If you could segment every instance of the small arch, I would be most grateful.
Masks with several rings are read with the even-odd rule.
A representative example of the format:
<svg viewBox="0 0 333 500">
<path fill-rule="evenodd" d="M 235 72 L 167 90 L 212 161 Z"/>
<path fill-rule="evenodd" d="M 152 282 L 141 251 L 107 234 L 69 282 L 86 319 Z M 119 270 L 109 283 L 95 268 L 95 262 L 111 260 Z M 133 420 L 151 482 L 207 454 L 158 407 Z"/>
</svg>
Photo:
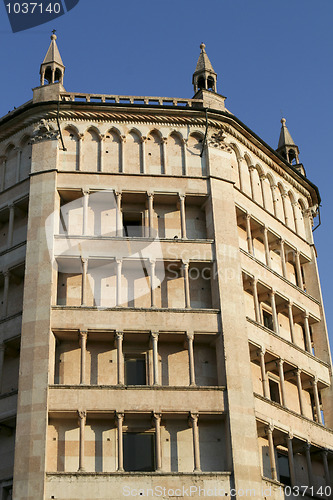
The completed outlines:
<svg viewBox="0 0 333 500">
<path fill-rule="evenodd" d="M 262 170 L 260 166 L 257 163 L 255 166 L 251 165 L 252 171 L 252 197 L 254 201 L 261 205 L 263 205 L 262 187 L 261 186 L 260 174 Z"/>
<path fill-rule="evenodd" d="M 30 173 L 31 169 L 32 151 L 31 136 L 25 135 L 22 139 L 20 143 L 21 152 L 20 153 L 20 159 L 18 177 L 18 181 L 22 180 L 28 177 Z"/>
<path fill-rule="evenodd" d="M 197 82 L 198 88 L 199 90 L 207 88 L 206 87 L 204 76 L 203 78 L 202 76 L 198 78 Z"/>
<path fill-rule="evenodd" d="M 142 162 L 142 156 L 141 133 L 136 128 L 132 128 L 126 136 L 126 141 L 124 145 L 125 151 L 125 155 L 126 173 L 143 173 Z"/>
<path fill-rule="evenodd" d="M 240 159 L 240 153 L 238 147 L 233 143 L 229 143 L 231 144 L 228 144 L 233 151 L 231 166 L 233 170 L 233 181 L 235 182 L 235 186 L 242 190 L 242 179 L 241 170 L 240 172 L 241 167 L 239 157 Z"/>
<path fill-rule="evenodd" d="M 274 190 L 275 182 L 274 178 L 270 172 L 267 172 L 266 176 L 267 182 L 264 183 L 266 197 L 265 195 L 266 208 L 271 214 L 275 214 L 275 210 L 274 195 L 275 197 Z"/>
<path fill-rule="evenodd" d="M 96 127 L 92 126 L 85 131 L 82 143 L 82 157 L 81 155 L 82 165 L 79 166 L 81 171 L 100 172 L 100 161 L 101 143 L 100 132 Z"/>
<path fill-rule="evenodd" d="M 213 91 L 215 91 L 215 82 L 213 77 L 211 76 L 210 75 L 207 79 L 207 89 Z"/>
<path fill-rule="evenodd" d="M 104 138 L 103 159 L 103 171 L 113 173 L 122 171 L 122 157 L 121 136 L 119 131 L 114 126 L 106 133 Z"/>
<path fill-rule="evenodd" d="M 284 223 L 286 223 L 285 204 L 284 199 L 283 199 L 286 194 L 285 189 L 282 183 L 278 181 L 277 187 L 278 189 L 276 190 L 278 195 L 277 199 L 276 208 L 277 209 L 276 216 L 278 219 Z"/>
<path fill-rule="evenodd" d="M 204 135 L 200 132 L 194 131 L 188 136 L 187 147 L 187 174 L 191 176 L 202 176 L 206 175 L 206 150 L 204 149 L 202 156 L 200 156 L 202 151 L 203 145 L 203 141 Z"/>
<path fill-rule="evenodd" d="M 183 138 L 181 134 L 177 131 L 173 131 L 168 135 L 167 148 L 167 153 L 168 175 L 185 175 L 185 156 Z"/>
<path fill-rule="evenodd" d="M 164 172 L 164 166 L 162 142 L 162 137 L 160 131 L 154 129 L 147 135 L 146 150 L 146 173 L 151 174 L 160 174 Z"/>
<path fill-rule="evenodd" d="M 61 169 L 65 171 L 75 171 L 79 170 L 79 134 L 78 130 L 75 126 L 71 125 L 67 125 L 62 132 L 62 134 L 66 150 L 67 151 L 60 150 L 60 161 Z"/>
<path fill-rule="evenodd" d="M 297 159 L 295 151 L 292 149 L 291 148 L 288 152 L 288 160 L 290 164 L 295 165 L 297 164 Z"/>
</svg>

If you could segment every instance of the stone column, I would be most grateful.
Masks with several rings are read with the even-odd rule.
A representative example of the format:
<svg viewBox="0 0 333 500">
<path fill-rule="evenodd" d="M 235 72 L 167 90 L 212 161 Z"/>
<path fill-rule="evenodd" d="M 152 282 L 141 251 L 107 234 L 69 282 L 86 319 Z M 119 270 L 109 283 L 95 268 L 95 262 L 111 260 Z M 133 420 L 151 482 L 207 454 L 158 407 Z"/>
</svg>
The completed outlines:
<svg viewBox="0 0 333 500">
<path fill-rule="evenodd" d="M 80 472 L 85 471 L 85 435 L 86 415 L 86 411 L 78 411 L 79 421 L 79 428 L 80 432 L 79 436 L 79 466 L 78 471 Z"/>
<path fill-rule="evenodd" d="M 261 376 L 262 380 L 263 392 L 265 398 L 269 398 L 269 391 L 267 383 L 267 379 L 265 363 L 265 350 L 262 348 L 261 347 L 259 354 L 260 358 Z"/>
<path fill-rule="evenodd" d="M 124 368 L 123 347 L 123 332 L 116 332 L 117 357 L 117 384 L 120 385 L 124 385 Z"/>
<path fill-rule="evenodd" d="M 315 377 L 312 382 L 314 398 L 316 410 L 317 418 L 317 422 L 322 425 L 323 424 L 322 419 L 321 413 L 319 396 L 318 385 L 318 381 L 317 377 Z"/>
<path fill-rule="evenodd" d="M 189 366 L 189 372 L 190 386 L 194 386 L 196 385 L 195 380 L 195 373 L 194 352 L 194 348 L 193 344 L 194 340 L 194 334 L 192 333 L 187 333 L 188 352 Z"/>
<path fill-rule="evenodd" d="M 278 188 L 279 187 L 275 184 L 271 185 L 272 196 L 273 200 L 273 204 L 274 216 L 277 217 L 277 207 L 278 199 L 276 195 L 276 191 Z"/>
<path fill-rule="evenodd" d="M 279 329 L 278 318 L 276 309 L 275 292 L 273 289 L 270 292 L 271 306 L 272 310 L 273 324 L 275 333 L 279 333 Z"/>
<path fill-rule="evenodd" d="M 156 307 L 155 298 L 155 281 L 156 277 L 155 274 L 156 262 L 154 259 L 150 259 L 149 264 L 150 262 L 150 282 L 151 302 L 151 306 L 152 308 Z"/>
<path fill-rule="evenodd" d="M 162 166 L 163 170 L 162 172 L 163 174 L 167 174 L 167 153 L 166 147 L 167 141 L 167 137 L 163 137 L 162 140 Z"/>
<path fill-rule="evenodd" d="M 260 305 L 259 303 L 257 285 L 257 280 L 258 279 L 254 278 L 252 280 L 252 289 L 254 301 L 255 310 L 255 314 L 256 322 L 261 323 Z"/>
<path fill-rule="evenodd" d="M 6 157 L 4 156 L 0 156 L 1 171 L 0 174 L 0 191 L 3 191 L 5 187 L 5 180 L 6 162 Z"/>
<path fill-rule="evenodd" d="M 295 466 L 294 459 L 293 446 L 292 442 L 293 440 L 293 436 L 290 432 L 288 436 L 286 439 L 287 443 L 288 451 L 289 468 L 290 474 L 291 485 L 293 488 L 296 484 Z"/>
<path fill-rule="evenodd" d="M 141 145 L 142 163 L 142 173 L 146 173 L 146 150 L 145 146 L 147 138 L 147 137 L 142 136 L 140 139 L 141 141 Z"/>
<path fill-rule="evenodd" d="M 17 154 L 16 174 L 16 183 L 18 183 L 20 179 L 20 172 L 21 158 L 22 152 L 21 148 L 16 148 Z"/>
<path fill-rule="evenodd" d="M 277 473 L 275 455 L 275 451 L 273 437 L 273 432 L 274 428 L 273 426 L 269 426 L 266 430 L 267 435 L 268 439 L 269 449 L 269 454 L 271 469 L 271 475 L 273 480 L 277 482 Z"/>
<path fill-rule="evenodd" d="M 182 268 L 184 280 L 185 303 L 185 308 L 190 308 L 190 292 L 189 273 L 189 262 L 187 261 L 183 261 L 182 264 Z"/>
<path fill-rule="evenodd" d="M 15 207 L 13 203 L 12 202 L 9 206 L 9 221 L 8 226 L 7 245 L 7 249 L 11 248 L 13 241 L 14 224 L 15 214 Z"/>
<path fill-rule="evenodd" d="M 255 169 L 256 168 L 252 165 L 251 165 L 247 168 L 249 169 L 250 178 L 251 196 L 253 200 L 254 198 L 254 184 L 253 173 Z"/>
<path fill-rule="evenodd" d="M 265 251 L 265 256 L 266 264 L 269 268 L 271 267 L 270 252 L 268 237 L 268 230 L 266 226 L 264 226 L 263 231 L 263 235 Z"/>
<path fill-rule="evenodd" d="M 298 393 L 300 408 L 301 415 L 305 416 L 304 415 L 304 408 L 302 390 L 301 372 L 302 371 L 298 368 L 296 372 L 296 378 Z"/>
<path fill-rule="evenodd" d="M 186 176 L 187 174 L 187 144 L 188 140 L 186 139 L 182 139 L 183 150 L 184 166 L 184 171 L 181 173 Z"/>
<path fill-rule="evenodd" d="M 181 237 L 182 239 L 186 239 L 187 238 L 186 233 L 186 216 L 185 199 L 185 195 L 181 194 L 179 194 L 180 205 L 180 209 L 181 227 Z"/>
<path fill-rule="evenodd" d="M 156 332 L 152 333 L 151 334 L 152 343 L 153 351 L 153 384 L 155 385 L 159 385 L 159 371 L 158 366 L 159 368 L 158 359 L 158 342 L 159 334 Z"/>
<path fill-rule="evenodd" d="M 328 450 L 324 450 L 320 453 L 322 453 L 322 457 L 324 469 L 326 486 L 331 486 L 330 471 L 329 472 L 328 457 Z"/>
<path fill-rule="evenodd" d="M 289 225 L 289 219 L 286 207 L 286 199 L 288 195 L 286 193 L 282 193 L 281 195 L 282 199 L 283 209 L 285 221 L 285 223 L 288 227 Z"/>
<path fill-rule="evenodd" d="M 305 450 L 307 466 L 308 476 L 309 481 L 309 485 L 307 486 L 311 487 L 314 485 L 313 474 L 311 456 L 311 444 L 312 443 L 308 442 L 306 444 Z"/>
<path fill-rule="evenodd" d="M 281 357 L 278 362 L 279 374 L 280 380 L 281 396 L 282 400 L 282 404 L 285 408 L 287 406 L 286 403 L 285 381 L 284 378 L 284 369 L 283 364 L 284 366 L 284 361 Z"/>
<path fill-rule="evenodd" d="M 149 237 L 153 238 L 153 222 L 154 208 L 153 203 L 154 205 L 154 194 L 152 193 L 147 193 L 148 199 L 148 213 Z"/>
<path fill-rule="evenodd" d="M 252 256 L 253 254 L 253 244 L 251 230 L 251 216 L 252 215 L 248 214 L 246 216 L 246 223 L 247 241 L 248 251 Z"/>
<path fill-rule="evenodd" d="M 121 153 L 120 166 L 120 172 L 124 173 L 125 171 L 125 150 L 126 136 L 122 135 L 120 136 L 121 144 L 121 150 L 120 155 Z"/>
<path fill-rule="evenodd" d="M 156 464 L 156 471 L 161 471 L 162 467 L 161 446 L 161 428 L 160 430 L 162 414 L 160 413 L 153 413 L 154 424 L 155 428 L 155 442 Z"/>
<path fill-rule="evenodd" d="M 296 268 L 296 272 L 298 285 L 299 289 L 300 287 L 303 291 L 304 287 L 303 278 L 302 276 L 300 258 L 300 252 L 298 251 L 297 250 L 295 254 Z"/>
<path fill-rule="evenodd" d="M 284 243 L 285 243 L 283 239 L 281 239 L 280 242 L 280 253 L 281 259 L 282 271 L 283 277 L 286 277 L 286 267 L 285 252 Z"/>
<path fill-rule="evenodd" d="M 84 134 L 79 134 L 78 139 L 79 139 L 78 144 L 79 154 L 78 165 L 78 169 L 80 172 L 82 168 L 83 158 L 83 146 Z"/>
<path fill-rule="evenodd" d="M 83 191 L 83 236 L 86 236 L 88 233 L 88 213 L 89 195 L 89 191 Z"/>
<path fill-rule="evenodd" d="M 240 191 L 243 192 L 244 188 L 243 175 L 242 166 L 244 161 L 245 161 L 244 157 L 240 157 L 236 160 L 238 160 L 238 167 L 239 181 Z"/>
<path fill-rule="evenodd" d="M 84 385 L 87 383 L 86 380 L 86 352 L 87 338 L 88 332 L 86 331 L 81 331 L 80 329 L 80 339 L 81 357 L 80 378 L 80 384 Z"/>
<path fill-rule="evenodd" d="M 266 176 L 265 174 L 261 174 L 260 177 L 261 190 L 262 194 L 263 207 L 266 209 L 267 206 L 265 192 L 265 182 Z"/>
<path fill-rule="evenodd" d="M 100 157 L 99 158 L 99 162 L 100 172 L 103 172 L 104 168 L 104 147 L 105 135 L 101 134 L 99 136 L 100 141 L 99 144 L 99 153 Z"/>
<path fill-rule="evenodd" d="M 190 413 L 190 424 L 192 428 L 193 438 L 194 463 L 194 472 L 201 472 L 200 459 L 199 439 L 198 424 L 198 420 L 199 416 L 198 413 Z"/>
<path fill-rule="evenodd" d="M 122 237 L 123 235 L 123 226 L 122 215 L 121 204 L 122 194 L 119 192 L 115 192 L 116 200 L 116 236 L 118 237 Z"/>
<path fill-rule="evenodd" d="M 10 276 L 10 272 L 7 270 L 6 269 L 3 273 L 4 277 L 4 282 L 3 301 L 2 316 L 4 319 L 7 315 L 8 311 L 8 304 L 9 288 Z"/>
<path fill-rule="evenodd" d="M 299 217 L 298 216 L 299 204 L 297 201 L 292 203 L 293 215 L 294 216 L 296 233 L 299 234 L 301 234 L 301 229 Z"/>
<path fill-rule="evenodd" d="M 116 306 L 118 307 L 121 305 L 122 301 L 121 293 L 122 269 L 122 259 L 116 259 Z"/>
<path fill-rule="evenodd" d="M 304 320 L 304 328 L 305 334 L 306 350 L 310 353 L 312 353 L 312 346 L 310 329 L 309 322 L 309 315 L 306 311 L 303 316 Z"/>
<path fill-rule="evenodd" d="M 5 345 L 6 344 L 2 343 L 0 345 L 0 394 L 2 391 L 2 387 L 3 369 L 4 359 L 5 349 Z"/>
<path fill-rule="evenodd" d="M 292 343 L 295 343 L 294 336 L 294 324 L 293 313 L 292 309 L 293 305 L 291 301 L 289 299 L 288 306 L 288 311 L 289 323 L 291 338 Z"/>
<path fill-rule="evenodd" d="M 84 258 L 81 259 L 82 265 L 82 291 L 81 302 L 81 306 L 86 306 L 87 304 L 87 279 L 88 263 L 88 259 Z"/>
<path fill-rule="evenodd" d="M 116 412 L 117 430 L 117 438 L 118 458 L 117 472 L 122 472 L 124 471 L 123 464 L 123 425 L 124 413 L 122 413 Z"/>
</svg>

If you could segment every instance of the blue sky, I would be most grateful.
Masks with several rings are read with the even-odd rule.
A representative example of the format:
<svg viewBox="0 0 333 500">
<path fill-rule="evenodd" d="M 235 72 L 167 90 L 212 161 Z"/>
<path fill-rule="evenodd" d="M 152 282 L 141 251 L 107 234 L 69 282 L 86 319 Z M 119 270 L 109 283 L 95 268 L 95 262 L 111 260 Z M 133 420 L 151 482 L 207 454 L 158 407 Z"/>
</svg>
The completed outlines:
<svg viewBox="0 0 333 500">
<path fill-rule="evenodd" d="M 275 149 L 279 135 L 281 114 L 285 115 L 291 135 L 300 148 L 300 159 L 304 164 L 308 176 L 320 189 L 322 200 L 322 226 L 315 231 L 315 237 L 326 312 L 332 343 L 333 339 L 333 272 L 331 264 L 332 222 L 329 203 L 332 199 L 333 177 L 332 142 L 333 128 L 331 122 L 333 114 L 332 84 L 333 72 L 332 58 L 333 48 L 333 2 L 329 0 L 213 0 L 207 2 L 192 0 L 149 0 L 118 2 L 111 0 L 80 0 L 78 6 L 64 16 L 40 27 L 15 34 L 11 33 L 4 6 L 0 4 L 0 44 L 1 90 L 0 111 L 1 116 L 32 97 L 31 88 L 39 84 L 39 68 L 49 44 L 49 36 L 52 29 L 57 29 L 58 43 L 66 67 L 65 88 L 70 91 L 133 95 L 193 97 L 191 81 L 199 53 L 199 43 L 205 42 L 207 52 L 218 75 L 218 91 L 227 96 L 226 107 Z"/>
</svg>

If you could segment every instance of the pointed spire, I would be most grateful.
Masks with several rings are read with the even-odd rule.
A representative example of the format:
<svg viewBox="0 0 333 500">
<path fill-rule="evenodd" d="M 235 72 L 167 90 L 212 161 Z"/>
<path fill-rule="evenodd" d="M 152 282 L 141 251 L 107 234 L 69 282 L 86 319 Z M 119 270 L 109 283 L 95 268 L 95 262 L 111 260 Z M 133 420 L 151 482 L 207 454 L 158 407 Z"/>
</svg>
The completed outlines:
<svg viewBox="0 0 333 500">
<path fill-rule="evenodd" d="M 45 85 L 45 79 L 49 84 L 52 83 L 58 82 L 63 84 L 63 79 L 65 68 L 56 42 L 57 38 L 56 34 L 54 29 L 51 36 L 51 42 L 48 50 L 40 69 L 41 81 L 41 86 Z"/>
<path fill-rule="evenodd" d="M 210 91 L 216 92 L 216 85 L 217 75 L 214 70 L 211 63 L 205 50 L 205 45 L 203 42 L 200 46 L 201 52 L 199 56 L 195 71 L 193 75 L 192 84 L 193 82 L 195 94 L 200 89 L 212 90 Z"/>
<path fill-rule="evenodd" d="M 277 151 L 282 156 L 291 164 L 299 164 L 299 151 L 298 147 L 294 142 L 286 125 L 286 119 L 282 117 L 281 122 L 281 129 Z"/>
</svg>

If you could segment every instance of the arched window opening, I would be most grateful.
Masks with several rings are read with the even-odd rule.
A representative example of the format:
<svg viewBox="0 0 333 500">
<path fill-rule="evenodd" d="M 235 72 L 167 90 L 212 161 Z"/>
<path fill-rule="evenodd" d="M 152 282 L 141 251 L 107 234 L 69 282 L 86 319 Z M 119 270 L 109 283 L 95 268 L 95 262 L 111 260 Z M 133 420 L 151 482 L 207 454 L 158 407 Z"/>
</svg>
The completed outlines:
<svg viewBox="0 0 333 500">
<path fill-rule="evenodd" d="M 213 77 L 209 76 L 207 80 L 207 84 L 208 90 L 215 91 L 215 83 Z"/>
<path fill-rule="evenodd" d="M 288 154 L 289 158 L 289 163 L 293 165 L 296 165 L 297 164 L 297 160 L 295 152 L 293 150 L 289 150 Z"/>
<path fill-rule="evenodd" d="M 201 76 L 198 80 L 198 88 L 201 89 L 205 89 L 205 79 L 202 77 Z"/>
</svg>

